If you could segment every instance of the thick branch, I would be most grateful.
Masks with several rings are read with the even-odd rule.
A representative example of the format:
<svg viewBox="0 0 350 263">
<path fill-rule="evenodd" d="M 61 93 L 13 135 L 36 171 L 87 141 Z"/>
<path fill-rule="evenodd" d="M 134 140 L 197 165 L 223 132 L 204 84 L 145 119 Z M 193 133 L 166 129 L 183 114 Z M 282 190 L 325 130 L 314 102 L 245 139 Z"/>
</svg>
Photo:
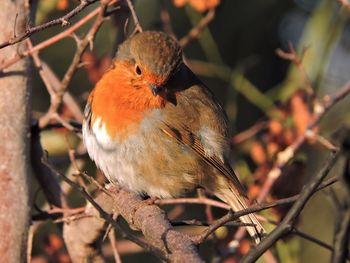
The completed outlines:
<svg viewBox="0 0 350 263">
<path fill-rule="evenodd" d="M 138 196 L 122 190 L 121 191 L 113 190 L 111 192 L 111 196 L 105 195 L 107 197 L 112 197 L 114 211 L 121 215 L 125 218 L 129 225 L 141 230 L 147 240 L 147 244 L 143 244 L 138 240 L 129 235 L 125 237 L 130 239 L 146 249 L 154 252 L 164 260 L 171 262 L 202 262 L 195 247 L 190 238 L 190 237 L 185 234 L 177 232 L 174 229 L 166 218 L 165 214 L 157 205 L 150 205 L 141 200 Z M 98 212 L 101 217 L 115 228 L 120 230 L 118 225 L 111 215 L 106 212 L 91 196 L 84 188 L 71 181 L 69 178 L 64 175 L 59 173 L 46 159 L 43 159 L 43 163 L 54 173 L 61 176 L 68 184 L 80 192 L 91 204 Z"/>
<path fill-rule="evenodd" d="M 147 241 L 154 246 L 159 248 L 163 251 L 168 251 L 169 262 L 202 262 L 194 245 L 189 236 L 183 233 L 176 231 L 171 225 L 166 217 L 165 212 L 158 207 L 159 206 L 146 204 L 138 196 L 122 190 L 113 194 L 113 198 L 115 207 L 119 212 L 128 222 L 132 226 L 142 231 Z"/>
<path fill-rule="evenodd" d="M 29 65 L 28 60 L 24 60 L 19 63 L 9 68 L 6 73 L 0 73 L 0 174 L 0 235 L 2 240 L 0 243 L 0 253 L 2 262 L 25 262 L 27 255 L 26 247 L 30 218 L 30 178 L 29 155 L 30 139 L 29 141 L 30 105 L 30 94 L 31 96 Z M 2 10 L 0 13 L 0 43 L 12 35 L 14 27 L 10 21 L 14 21 L 16 12 L 18 12 L 17 21 L 15 24 L 15 31 L 19 33 L 23 32 L 25 27 L 26 21 L 29 14 L 29 10 L 25 0 L 1 0 L 1 6 Z M 8 48 L 6 51 L 1 53 L 1 58 L 5 60 L 15 55 L 18 50 L 23 50 L 23 44 L 19 44 Z"/>
<path fill-rule="evenodd" d="M 70 256 L 73 262 L 103 262 L 105 261 L 100 250 L 101 250 L 101 246 L 102 240 L 106 226 L 106 221 L 100 218 L 97 210 L 90 204 L 88 204 L 85 210 L 85 214 L 90 216 L 70 222 L 65 222 L 63 230 L 63 236 Z M 103 209 L 109 213 L 112 213 L 112 198 L 106 198 L 102 195 L 99 195 L 96 199 L 96 201 Z"/>
</svg>

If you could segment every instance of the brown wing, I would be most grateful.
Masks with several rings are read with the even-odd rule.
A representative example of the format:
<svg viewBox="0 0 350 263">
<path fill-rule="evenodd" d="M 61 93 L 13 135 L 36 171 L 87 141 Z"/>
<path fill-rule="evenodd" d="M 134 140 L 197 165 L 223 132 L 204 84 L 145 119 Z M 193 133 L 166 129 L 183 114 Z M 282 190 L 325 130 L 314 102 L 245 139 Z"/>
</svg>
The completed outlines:
<svg viewBox="0 0 350 263">
<path fill-rule="evenodd" d="M 225 161 L 225 159 L 215 155 L 208 156 L 206 153 L 199 137 L 194 134 L 187 126 L 182 123 L 177 123 L 177 125 L 171 125 L 164 122 L 161 129 L 165 134 L 174 139 L 178 141 L 179 143 L 187 146 L 195 152 L 200 158 L 213 167 L 230 181 L 232 182 L 236 189 L 242 196 L 246 197 L 245 189 L 243 187 L 240 182 L 229 163 Z"/>
<path fill-rule="evenodd" d="M 189 147 L 197 154 L 207 163 L 215 167 L 217 171 L 223 175 L 232 182 L 241 195 L 246 196 L 245 190 L 240 182 L 237 177 L 231 166 L 227 163 L 222 161 L 218 156 L 210 156 L 206 155 L 202 144 L 201 143 L 200 138 L 191 132 L 186 126 L 181 124 L 176 128 L 164 123 L 164 127 L 162 129 L 163 132 L 170 137 L 176 139 L 180 143 Z"/>
<path fill-rule="evenodd" d="M 226 115 L 219 103 L 209 89 L 199 80 L 196 77 L 187 66 L 182 65 L 175 77 L 171 79 L 167 85 L 167 89 L 172 92 L 167 96 L 169 102 L 162 111 L 162 123 L 160 126 L 163 132 L 170 137 L 176 140 L 181 144 L 187 146 L 195 152 L 200 158 L 213 167 L 221 174 L 228 179 L 241 195 L 245 196 L 245 191 L 242 186 L 227 160 L 228 156 L 225 156 L 225 149 L 229 149 L 229 134 L 228 123 Z M 218 151 L 214 154 L 210 154 L 206 153 L 207 148 L 205 139 L 201 139 L 201 130 L 208 129 L 213 131 L 219 139 L 223 150 L 222 152 Z"/>
</svg>

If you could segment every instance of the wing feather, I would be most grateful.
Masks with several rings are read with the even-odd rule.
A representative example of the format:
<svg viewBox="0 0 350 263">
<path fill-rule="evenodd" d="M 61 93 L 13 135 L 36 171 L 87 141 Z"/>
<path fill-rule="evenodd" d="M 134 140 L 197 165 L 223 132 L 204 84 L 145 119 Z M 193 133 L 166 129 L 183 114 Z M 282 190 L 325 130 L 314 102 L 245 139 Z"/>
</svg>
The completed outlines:
<svg viewBox="0 0 350 263">
<path fill-rule="evenodd" d="M 189 128 L 182 124 L 177 123 L 177 127 L 171 126 L 164 122 L 164 126 L 160 130 L 170 137 L 175 139 L 180 143 L 187 146 L 193 150 L 200 158 L 213 167 L 220 173 L 230 180 L 233 184 L 240 194 L 246 197 L 245 190 L 238 179 L 236 175 L 231 167 L 227 162 L 223 162 L 218 156 L 214 155 L 208 156 L 205 152 L 204 148 L 199 137 L 192 133 Z"/>
</svg>

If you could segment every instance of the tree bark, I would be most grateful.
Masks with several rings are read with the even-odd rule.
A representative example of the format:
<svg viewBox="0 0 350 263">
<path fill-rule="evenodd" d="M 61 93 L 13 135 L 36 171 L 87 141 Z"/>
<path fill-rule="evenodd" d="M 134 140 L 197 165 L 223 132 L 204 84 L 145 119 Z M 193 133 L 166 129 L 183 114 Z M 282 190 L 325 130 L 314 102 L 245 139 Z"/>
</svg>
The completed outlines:
<svg viewBox="0 0 350 263">
<path fill-rule="evenodd" d="M 98 212 L 89 202 L 86 207 L 85 214 L 91 216 L 70 222 L 65 222 L 63 230 L 63 235 L 66 246 L 73 263 L 83 263 L 90 262 L 99 263 L 106 262 L 101 251 L 102 239 L 105 233 L 107 224 L 106 221 L 101 218 L 100 217 Z M 104 194 L 99 194 L 94 200 L 108 213 L 113 213 L 113 200 Z M 114 229 L 110 230 L 114 232 Z"/>
<path fill-rule="evenodd" d="M 29 159 L 29 144 L 30 134 L 29 130 L 30 114 L 30 88 L 29 63 L 26 58 L 0 73 L 0 194 L 0 234 L 1 238 L 0 247 L 1 262 L 26 262 L 27 231 L 29 226 L 30 210 L 30 200 L 29 196 L 30 182 L 29 178 L 30 170 L 28 161 Z M 29 0 L 1 0 L 0 23 L 0 42 L 5 41 L 17 34 L 23 33 L 27 25 L 29 14 Z M 25 43 L 20 43 L 0 50 L 0 61 L 4 61 L 13 57 L 19 51 L 25 48 Z"/>
</svg>

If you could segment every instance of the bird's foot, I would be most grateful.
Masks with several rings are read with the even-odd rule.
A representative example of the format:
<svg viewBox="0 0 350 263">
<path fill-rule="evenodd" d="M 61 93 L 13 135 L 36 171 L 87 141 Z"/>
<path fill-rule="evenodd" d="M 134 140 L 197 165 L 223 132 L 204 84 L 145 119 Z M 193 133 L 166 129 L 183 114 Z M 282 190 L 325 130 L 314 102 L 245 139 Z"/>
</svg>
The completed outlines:
<svg viewBox="0 0 350 263">
<path fill-rule="evenodd" d="M 150 205 L 155 205 L 157 200 L 160 200 L 158 199 L 160 198 L 156 197 L 152 196 L 154 197 L 149 197 L 143 201 L 145 203 L 143 204 Z"/>
<path fill-rule="evenodd" d="M 148 197 L 148 198 L 143 200 L 141 204 L 140 204 L 136 207 L 133 209 L 133 215 L 131 220 L 131 224 L 129 226 L 134 230 L 138 230 L 137 227 L 132 226 L 134 225 L 134 217 L 137 211 L 140 207 L 146 206 L 155 205 L 157 200 L 160 198 L 156 197 Z"/>
</svg>

